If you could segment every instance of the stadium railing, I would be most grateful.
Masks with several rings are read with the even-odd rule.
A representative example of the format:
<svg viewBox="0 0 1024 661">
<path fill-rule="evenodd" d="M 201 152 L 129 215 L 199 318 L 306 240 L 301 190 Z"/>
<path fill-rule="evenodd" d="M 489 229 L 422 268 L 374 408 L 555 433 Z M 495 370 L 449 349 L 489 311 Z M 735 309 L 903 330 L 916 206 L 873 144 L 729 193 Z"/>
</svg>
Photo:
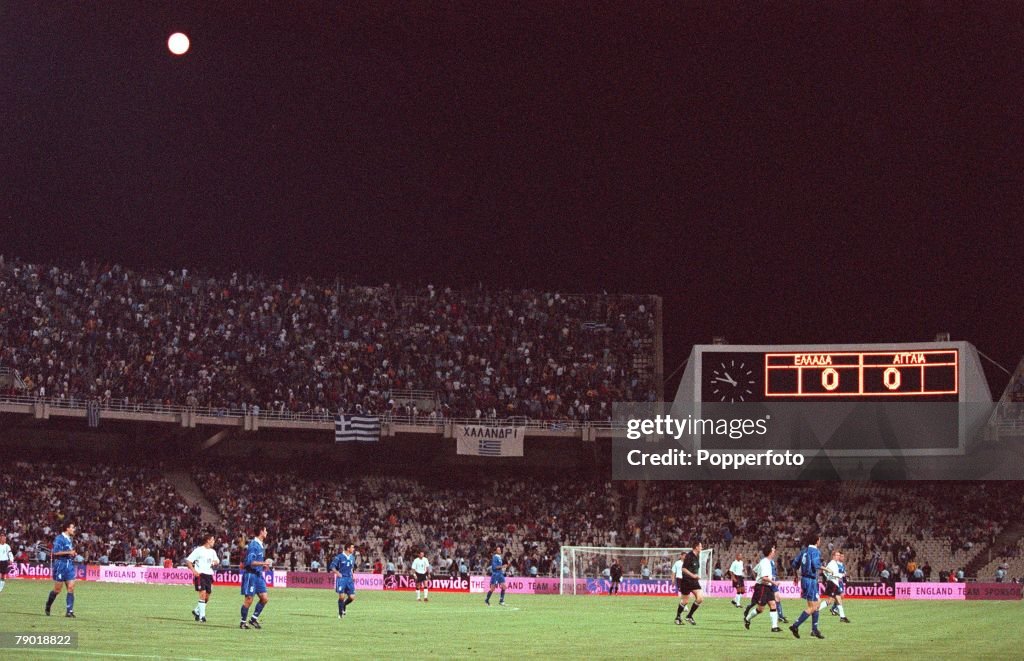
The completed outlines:
<svg viewBox="0 0 1024 661">
<path fill-rule="evenodd" d="M 104 402 L 99 405 L 100 417 L 106 419 L 177 423 L 187 427 L 197 424 L 268 427 L 283 429 L 332 429 L 336 414 L 326 413 L 278 411 L 260 409 L 258 414 L 238 408 L 195 407 L 141 403 Z M 401 432 L 424 433 L 440 433 L 449 425 L 511 426 L 524 427 L 527 431 L 552 436 L 573 437 L 592 432 L 605 436 L 615 429 L 624 429 L 624 424 L 611 421 L 537 420 L 524 417 L 502 418 L 432 418 L 428 415 L 398 415 L 387 413 L 379 415 L 383 424 L 392 426 Z M 85 418 L 89 402 L 98 400 L 49 398 L 14 395 L 0 395 L 0 412 L 33 414 L 42 420 L 51 416 Z"/>
</svg>

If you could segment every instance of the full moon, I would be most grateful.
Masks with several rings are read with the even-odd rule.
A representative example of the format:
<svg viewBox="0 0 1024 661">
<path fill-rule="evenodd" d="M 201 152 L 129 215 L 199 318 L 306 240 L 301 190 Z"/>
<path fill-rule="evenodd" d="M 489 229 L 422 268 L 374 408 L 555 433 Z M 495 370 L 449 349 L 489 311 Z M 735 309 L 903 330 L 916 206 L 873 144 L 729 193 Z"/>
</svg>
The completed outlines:
<svg viewBox="0 0 1024 661">
<path fill-rule="evenodd" d="M 176 55 L 182 55 L 188 51 L 190 44 L 188 37 L 184 34 L 179 32 L 171 35 L 167 42 L 169 50 Z"/>
</svg>

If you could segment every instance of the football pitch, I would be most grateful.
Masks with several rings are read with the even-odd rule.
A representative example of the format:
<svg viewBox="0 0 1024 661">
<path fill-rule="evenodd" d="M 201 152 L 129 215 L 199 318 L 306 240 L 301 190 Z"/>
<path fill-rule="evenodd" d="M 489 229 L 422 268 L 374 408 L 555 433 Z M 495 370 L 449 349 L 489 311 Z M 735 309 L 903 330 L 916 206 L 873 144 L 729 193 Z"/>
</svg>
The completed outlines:
<svg viewBox="0 0 1024 661">
<path fill-rule="evenodd" d="M 51 618 L 42 614 L 49 582 L 13 580 L 0 595 L 0 632 L 29 634 L 79 632 L 76 650 L 2 649 L 3 659 L 152 659 L 325 658 L 460 658 L 481 657 L 656 658 L 679 655 L 729 659 L 810 656 L 825 658 L 1019 658 L 1024 648 L 1023 602 L 943 601 L 924 602 L 859 600 L 846 602 L 851 624 L 840 624 L 837 617 L 821 615 L 824 640 L 811 639 L 809 622 L 802 626 L 800 641 L 784 630 L 772 635 L 767 611 L 755 619 L 749 632 L 742 627 L 741 612 L 724 599 L 708 599 L 696 615 L 697 626 L 673 624 L 676 600 L 659 597 L 530 596 L 508 595 L 507 607 L 484 606 L 482 594 L 432 593 L 430 603 L 417 603 L 413 592 L 361 592 L 345 620 L 338 620 L 335 595 L 328 590 L 288 589 L 272 590 L 261 630 L 238 630 L 240 598 L 238 588 L 216 587 L 207 610 L 208 623 L 196 623 L 190 613 L 196 598 L 191 586 L 122 585 L 80 582 L 76 594 L 76 619 L 65 619 L 63 593 L 55 603 Z M 793 622 L 800 611 L 797 600 L 785 602 L 786 615 Z"/>
</svg>

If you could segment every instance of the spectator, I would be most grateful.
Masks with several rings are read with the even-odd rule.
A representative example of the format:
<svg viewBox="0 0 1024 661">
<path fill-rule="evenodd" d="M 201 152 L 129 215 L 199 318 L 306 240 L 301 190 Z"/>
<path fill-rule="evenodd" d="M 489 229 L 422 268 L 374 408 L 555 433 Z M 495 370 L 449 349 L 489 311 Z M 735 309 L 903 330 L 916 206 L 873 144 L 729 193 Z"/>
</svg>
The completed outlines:
<svg viewBox="0 0 1024 661">
<path fill-rule="evenodd" d="M 33 397 L 47 396 L 66 403 L 97 399 L 105 408 L 123 408 L 141 404 L 213 409 L 217 413 L 299 413 L 328 417 L 338 410 L 413 417 L 420 414 L 416 404 L 392 402 L 391 389 L 423 389 L 437 393 L 442 417 L 477 415 L 581 421 L 610 418 L 612 401 L 653 401 L 653 371 L 635 366 L 649 363 L 654 339 L 654 304 L 647 296 L 574 296 L 525 290 L 519 292 L 395 286 L 350 286 L 311 279 L 283 280 L 236 273 L 226 277 L 186 270 L 142 273 L 118 265 L 80 264 L 75 268 L 29 264 L 13 258 L 0 266 L 4 305 L 0 313 L 0 363 L 19 369 Z M 94 376 L 89 365 L 104 365 Z"/>
</svg>

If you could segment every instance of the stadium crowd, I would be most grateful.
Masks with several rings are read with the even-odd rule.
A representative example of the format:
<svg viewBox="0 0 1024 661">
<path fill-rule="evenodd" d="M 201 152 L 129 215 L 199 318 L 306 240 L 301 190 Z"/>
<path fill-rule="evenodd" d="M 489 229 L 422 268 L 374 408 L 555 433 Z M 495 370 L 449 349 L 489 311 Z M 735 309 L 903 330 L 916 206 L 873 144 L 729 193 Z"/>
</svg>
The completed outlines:
<svg viewBox="0 0 1024 661">
<path fill-rule="evenodd" d="M 431 554 L 434 565 L 454 571 L 463 563 L 473 572 L 484 569 L 496 541 L 505 545 L 514 574 L 557 575 L 561 545 L 679 547 L 696 537 L 718 550 L 720 562 L 735 544 L 747 547 L 747 560 L 756 562 L 755 549 L 772 540 L 779 548 L 782 559 L 795 555 L 807 528 L 818 528 L 829 547 L 844 547 L 857 577 L 920 580 L 944 577 L 965 564 L 1010 522 L 1013 510 L 1006 504 L 1024 505 L 1024 492 L 1014 482 L 973 483 L 954 504 L 949 501 L 950 484 L 920 482 L 889 486 L 866 483 L 724 483 L 714 490 L 676 482 L 628 483 L 567 480 L 449 478 L 442 484 L 397 477 L 355 477 L 342 483 L 303 479 L 291 474 L 209 474 L 201 479 L 211 501 L 216 502 L 228 528 L 242 531 L 265 519 L 278 528 L 278 550 L 289 566 L 308 566 L 314 559 L 323 564 L 342 539 L 358 540 L 365 564 L 407 566 L 419 548 Z"/>
<path fill-rule="evenodd" d="M 340 411 L 384 414 L 404 404 L 389 397 L 394 388 L 436 391 L 443 417 L 491 417 L 524 416 L 535 419 L 607 420 L 614 401 L 647 401 L 656 398 L 649 372 L 636 366 L 651 358 L 655 327 L 652 296 L 580 296 L 534 291 L 453 290 L 445 287 L 363 286 L 311 279 L 280 279 L 236 273 L 221 276 L 184 269 L 159 272 L 135 271 L 116 265 L 83 263 L 72 269 L 0 257 L 0 365 L 18 370 L 30 396 L 76 401 L 95 399 L 106 405 L 182 405 L 220 410 L 297 412 L 328 415 Z"/>
<path fill-rule="evenodd" d="M 270 526 L 269 550 L 280 566 L 293 569 L 322 568 L 344 540 L 356 542 L 364 571 L 402 571 L 422 548 L 436 569 L 450 573 L 483 572 L 496 542 L 504 545 L 513 575 L 558 575 L 561 545 L 649 547 L 681 547 L 697 537 L 716 552 L 719 565 L 727 566 L 738 550 L 750 565 L 757 560 L 756 549 L 770 540 L 780 549 L 779 569 L 783 576 L 807 529 L 818 528 L 827 547 L 845 549 L 854 576 L 890 580 L 962 580 L 962 569 L 979 550 L 988 546 L 1024 503 L 1024 493 L 1016 482 L 973 483 L 963 490 L 950 483 L 907 482 L 896 485 L 865 483 L 718 483 L 714 489 L 679 482 L 605 482 L 566 479 L 447 477 L 444 482 L 393 476 L 358 476 L 339 481 L 314 480 L 295 473 L 224 472 L 200 469 L 194 479 L 220 514 L 218 554 L 237 565 L 239 545 L 263 522 Z M 47 546 L 67 516 L 80 526 L 76 548 L 85 562 L 178 565 L 194 544 L 200 525 L 200 509 L 186 505 L 157 468 L 119 467 L 97 464 L 87 467 L 17 462 L 0 479 L 0 502 L 6 503 L 0 525 L 21 560 L 46 562 Z M 639 572 L 642 567 L 626 565 L 627 572 Z M 668 567 L 648 567 L 657 575 Z M 602 566 L 585 568 L 596 575 Z"/>
<path fill-rule="evenodd" d="M 418 550 L 430 553 L 432 565 L 455 573 L 463 563 L 471 571 L 482 572 L 490 561 L 494 543 L 504 544 L 514 574 L 553 574 L 561 544 L 603 544 L 613 543 L 625 520 L 617 491 L 609 484 L 563 480 L 547 482 L 529 478 L 506 481 L 468 481 L 462 484 L 432 484 L 399 477 L 355 477 L 339 482 L 309 481 L 290 474 L 226 474 L 210 472 L 200 478 L 210 500 L 217 503 L 226 525 L 233 530 L 247 529 L 268 520 L 275 532 L 271 544 L 287 566 L 308 567 L 314 560 L 322 566 L 343 540 L 353 540 L 358 546 L 365 566 L 393 564 L 397 568 L 407 567 Z M 575 514 L 582 511 L 593 513 L 585 518 Z"/>
<path fill-rule="evenodd" d="M 951 482 L 908 482 L 899 484 L 811 482 L 721 483 L 718 488 L 708 490 L 673 482 L 646 483 L 642 516 L 633 533 L 633 545 L 668 546 L 692 533 L 719 549 L 730 550 L 735 543 L 741 546 L 749 563 L 757 562 L 757 549 L 770 542 L 778 546 L 783 575 L 789 559 L 798 552 L 807 529 L 818 529 L 827 547 L 845 549 L 853 575 L 866 578 L 879 577 L 893 581 L 914 578 L 914 572 L 935 566 L 937 572 L 962 567 L 1012 521 L 1016 507 L 1024 506 L 1024 491 L 1017 482 L 974 482 L 962 488 Z"/>
<path fill-rule="evenodd" d="M 18 462 L 7 463 L 0 477 L 0 529 L 7 532 L 9 542 L 19 561 L 49 562 L 49 547 L 69 516 L 79 529 L 75 547 L 83 562 L 157 564 L 167 558 L 177 562 L 192 548 L 195 535 L 200 529 L 200 508 L 186 505 L 172 485 L 156 469 L 96 464 L 85 465 Z"/>
</svg>

